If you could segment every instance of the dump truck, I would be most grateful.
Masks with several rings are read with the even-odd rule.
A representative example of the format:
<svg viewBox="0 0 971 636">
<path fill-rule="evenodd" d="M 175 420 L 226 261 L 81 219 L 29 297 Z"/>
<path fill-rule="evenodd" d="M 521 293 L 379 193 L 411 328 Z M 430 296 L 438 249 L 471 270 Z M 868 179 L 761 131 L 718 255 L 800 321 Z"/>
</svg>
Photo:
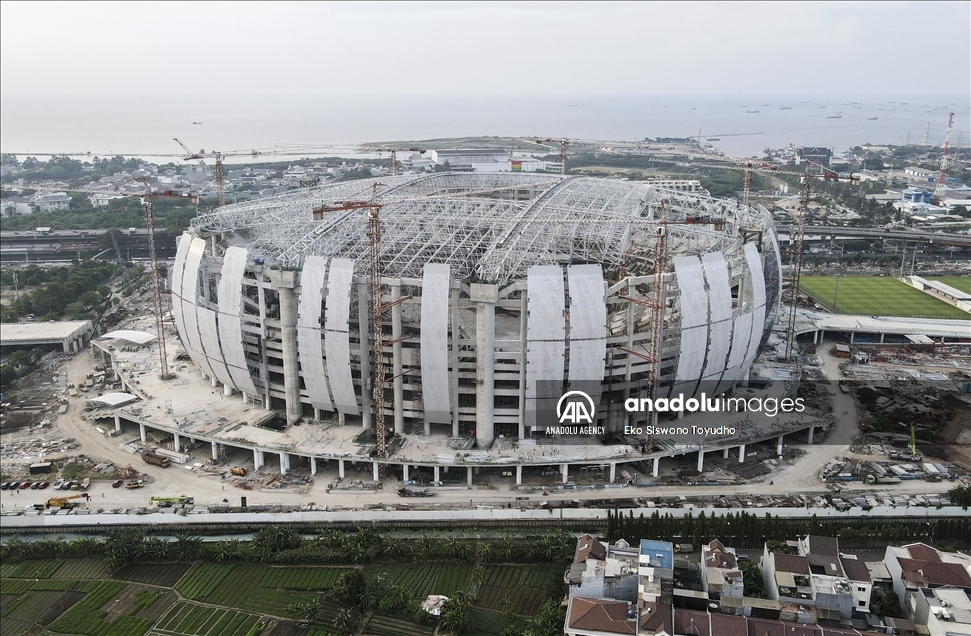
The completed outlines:
<svg viewBox="0 0 971 636">
<path fill-rule="evenodd" d="M 70 501 L 76 499 L 83 498 L 88 502 L 90 499 L 90 495 L 83 493 L 84 494 L 73 495 L 62 497 L 55 497 L 50 499 L 45 502 L 44 507 L 49 508 L 55 507 L 65 509 L 71 509 L 79 505 L 79 502 Z"/>
<path fill-rule="evenodd" d="M 169 467 L 170 463 L 170 458 L 159 455 L 152 451 L 142 453 L 141 457 L 145 462 L 165 468 Z"/>
<path fill-rule="evenodd" d="M 126 487 L 128 489 L 133 489 L 142 488 L 144 485 L 143 480 L 139 479 L 137 480 L 131 480 L 127 482 Z"/>
</svg>

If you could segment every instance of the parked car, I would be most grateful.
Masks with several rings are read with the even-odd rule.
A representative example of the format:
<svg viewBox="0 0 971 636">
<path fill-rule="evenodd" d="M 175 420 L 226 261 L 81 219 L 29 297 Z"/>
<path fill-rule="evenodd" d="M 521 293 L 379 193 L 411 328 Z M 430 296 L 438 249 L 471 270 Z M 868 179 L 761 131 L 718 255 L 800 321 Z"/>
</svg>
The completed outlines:
<svg viewBox="0 0 971 636">
<path fill-rule="evenodd" d="M 10 485 L 10 482 L 2 482 L 4 483 L 0 484 L 0 490 L 7 490 L 9 485 Z"/>
<path fill-rule="evenodd" d="M 30 489 L 35 490 L 36 490 L 39 488 L 40 484 L 40 482 L 34 482 L 30 484 Z"/>
<path fill-rule="evenodd" d="M 24 490 L 30 488 L 31 484 L 31 482 L 29 482 L 25 481 L 25 482 L 20 483 L 19 488 L 20 490 Z"/>
<path fill-rule="evenodd" d="M 46 481 L 42 482 L 41 482 L 39 486 L 39 489 L 45 489 L 49 487 L 50 483 Z"/>
<path fill-rule="evenodd" d="M 112 483 L 112 487 L 114 488 L 118 488 L 122 486 L 124 484 L 124 480 L 122 479 L 118 479 Z"/>
<path fill-rule="evenodd" d="M 53 486 L 53 488 L 58 490 L 62 489 L 64 483 L 64 479 L 60 479 L 56 480 Z"/>
</svg>

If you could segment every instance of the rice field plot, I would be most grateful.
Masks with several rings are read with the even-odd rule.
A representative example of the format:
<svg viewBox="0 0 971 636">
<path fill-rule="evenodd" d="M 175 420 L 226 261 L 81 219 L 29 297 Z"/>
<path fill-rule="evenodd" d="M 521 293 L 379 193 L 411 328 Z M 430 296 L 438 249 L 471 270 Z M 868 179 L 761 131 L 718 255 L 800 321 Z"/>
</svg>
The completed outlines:
<svg viewBox="0 0 971 636">
<path fill-rule="evenodd" d="M 270 588 L 257 587 L 249 592 L 246 597 L 240 600 L 235 606 L 241 609 L 283 617 L 288 616 L 285 609 L 288 604 L 295 603 L 300 604 L 310 602 L 318 594 L 303 592 L 282 591 Z"/>
<path fill-rule="evenodd" d="M 39 579 L 31 584 L 30 589 L 37 591 L 75 591 L 85 593 L 94 591 L 99 586 L 99 581 L 93 580 L 53 579 Z"/>
<path fill-rule="evenodd" d="M 389 581 L 396 584 L 402 585 L 411 597 L 417 599 L 423 599 L 430 594 L 443 594 L 447 596 L 458 591 L 463 591 L 469 587 L 474 567 L 470 564 L 448 564 L 446 565 L 397 565 L 375 566 L 365 568 L 365 573 L 383 576 L 387 576 Z"/>
<path fill-rule="evenodd" d="M 161 587 L 175 587 L 179 580 L 194 566 L 186 563 L 172 563 L 170 564 L 135 564 L 127 566 L 114 574 L 112 578 L 132 582 Z"/>
<path fill-rule="evenodd" d="M 231 610 L 207 607 L 188 602 L 180 601 L 172 606 L 168 613 L 159 620 L 151 634 L 174 636 L 243 636 L 261 619 L 257 615 Z"/>
<path fill-rule="evenodd" d="M 33 627 L 34 623 L 31 621 L 26 621 L 9 618 L 5 618 L 0 624 L 0 636 L 19 636 L 27 632 Z"/>
<path fill-rule="evenodd" d="M 114 597 L 124 590 L 126 583 L 118 581 L 106 581 L 99 584 L 97 588 L 51 623 L 50 627 L 51 631 L 86 636 L 141 636 L 153 625 L 151 620 L 129 615 L 117 616 L 110 621 L 106 620 L 106 613 L 101 609 Z"/>
<path fill-rule="evenodd" d="M 0 595 L 16 595 L 21 594 L 29 590 L 34 582 L 33 580 L 19 579 L 11 579 L 5 578 L 0 580 Z"/>
<path fill-rule="evenodd" d="M 16 620 L 32 621 L 36 622 L 48 609 L 52 605 L 61 597 L 62 592 L 58 591 L 39 591 L 35 592 L 29 592 L 21 596 L 19 600 L 4 611 L 3 619 L 12 618 Z"/>
<path fill-rule="evenodd" d="M 211 596 L 234 569 L 233 565 L 209 563 L 201 563 L 194 566 L 187 574 L 182 577 L 174 587 L 186 597 L 193 600 L 209 601 Z"/>
<path fill-rule="evenodd" d="M 7 565 L 6 563 L 0 572 L 0 577 L 7 578 L 35 579 L 42 578 L 50 578 L 53 574 L 61 565 L 62 561 L 34 560 L 28 560 Z"/>
<path fill-rule="evenodd" d="M 367 624 L 364 630 L 365 634 L 379 634 L 383 636 L 430 636 L 434 630 L 434 626 L 420 625 L 402 618 L 386 616 L 375 614 Z"/>
<path fill-rule="evenodd" d="M 506 611 L 522 616 L 533 616 L 538 610 L 546 596 L 546 588 L 551 577 L 561 575 L 559 569 L 553 566 L 532 566 L 501 565 L 487 567 L 480 590 L 475 603 L 476 607 L 487 610 Z"/>
<path fill-rule="evenodd" d="M 971 320 L 971 315 L 942 301 L 936 299 L 896 279 L 888 277 L 840 277 L 837 295 L 836 277 L 801 277 L 800 288 L 828 310 L 843 314 L 960 319 Z M 834 311 L 834 295 L 837 305 Z"/>
<path fill-rule="evenodd" d="M 270 567 L 260 580 L 259 587 L 274 589 L 278 588 L 300 590 L 327 590 L 332 588 L 340 576 L 347 572 L 352 571 L 348 568 L 336 568 L 321 567 L 317 568 L 295 567 Z"/>
<path fill-rule="evenodd" d="M 475 608 L 471 608 L 470 613 L 472 617 L 472 623 L 476 631 L 492 634 L 500 634 L 505 627 L 508 619 L 500 613 Z"/>
<path fill-rule="evenodd" d="M 102 579 L 108 577 L 107 562 L 103 559 L 70 559 L 61 562 L 60 566 L 52 576 L 52 578 L 61 579 Z"/>
</svg>

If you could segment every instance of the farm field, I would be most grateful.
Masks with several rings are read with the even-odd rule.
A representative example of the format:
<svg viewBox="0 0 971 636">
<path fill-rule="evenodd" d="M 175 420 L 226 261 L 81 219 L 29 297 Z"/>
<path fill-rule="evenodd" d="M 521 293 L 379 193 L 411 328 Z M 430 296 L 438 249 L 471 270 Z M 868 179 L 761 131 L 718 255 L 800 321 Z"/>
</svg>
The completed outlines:
<svg viewBox="0 0 971 636">
<path fill-rule="evenodd" d="M 835 313 L 903 317 L 919 317 L 941 319 L 960 319 L 971 320 L 971 315 L 893 278 L 885 277 L 840 277 Z M 830 311 L 834 311 L 833 304 L 837 280 L 833 277 L 802 277 L 800 287 L 816 301 Z"/>
<path fill-rule="evenodd" d="M 130 565 L 111 574 L 102 558 L 24 560 L 0 564 L 0 636 L 19 636 L 47 628 L 43 633 L 72 634 L 83 636 L 245 636 L 256 633 L 320 635 L 333 633 L 332 622 L 344 608 L 330 596 L 340 577 L 356 568 L 337 566 L 274 566 L 256 563 L 171 563 Z M 537 614 L 553 583 L 563 575 L 560 567 L 544 565 L 484 565 L 478 570 L 481 581 L 475 586 L 477 567 L 471 563 L 440 564 L 373 564 L 359 568 L 366 577 L 377 576 L 403 587 L 411 599 L 420 600 L 430 594 L 449 594 L 477 588 L 473 611 L 476 634 L 499 634 L 509 617 L 528 618 Z M 435 625 L 422 625 L 397 615 L 371 614 L 362 632 L 386 635 L 425 636 L 433 633 Z M 317 623 L 309 628 L 294 624 L 290 607 L 312 603 L 318 604 Z M 359 613 L 352 611 L 355 622 Z"/>
</svg>

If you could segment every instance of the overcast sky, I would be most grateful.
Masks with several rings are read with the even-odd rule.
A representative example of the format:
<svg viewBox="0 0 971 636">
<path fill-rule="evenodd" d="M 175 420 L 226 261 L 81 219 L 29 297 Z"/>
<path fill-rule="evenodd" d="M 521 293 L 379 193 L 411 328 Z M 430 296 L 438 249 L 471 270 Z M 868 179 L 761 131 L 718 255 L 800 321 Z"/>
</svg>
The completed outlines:
<svg viewBox="0 0 971 636">
<path fill-rule="evenodd" d="M 521 96 L 638 93 L 701 95 L 794 95 L 862 98 L 901 94 L 908 85 L 934 96 L 968 97 L 971 86 L 971 2 L 832 3 L 514 3 L 347 4 L 335 3 L 53 3 L 4 1 L 0 7 L 0 87 L 5 98 L 39 96 L 203 93 L 440 96 L 510 95 Z"/>
</svg>

